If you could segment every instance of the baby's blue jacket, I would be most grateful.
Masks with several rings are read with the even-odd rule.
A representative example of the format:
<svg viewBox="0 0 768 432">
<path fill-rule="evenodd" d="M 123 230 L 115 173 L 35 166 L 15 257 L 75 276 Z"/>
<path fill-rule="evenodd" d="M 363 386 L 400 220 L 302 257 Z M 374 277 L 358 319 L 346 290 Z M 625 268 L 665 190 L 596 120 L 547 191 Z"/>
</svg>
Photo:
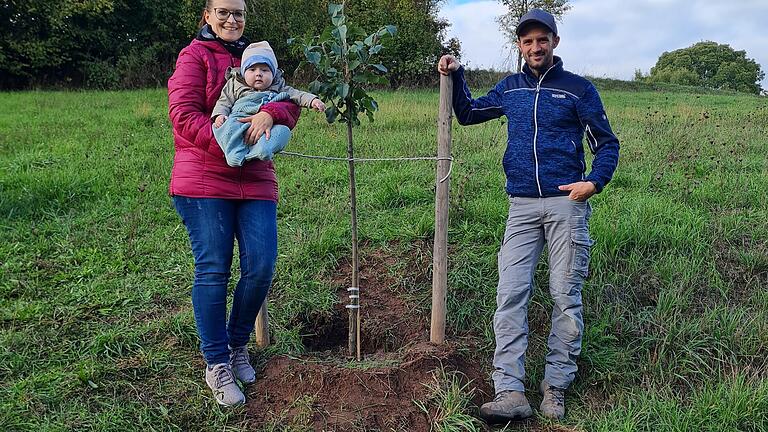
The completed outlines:
<svg viewBox="0 0 768 432">
<path fill-rule="evenodd" d="M 247 161 L 254 159 L 271 160 L 275 153 L 282 151 L 287 145 L 292 133 L 286 126 L 274 125 L 270 132 L 270 139 L 266 140 L 266 135 L 262 135 L 252 147 L 245 142 L 245 132 L 250 128 L 251 124 L 247 122 L 243 123 L 237 120 L 258 113 L 262 105 L 267 103 L 288 100 L 290 96 L 284 92 L 278 93 L 267 91 L 248 93 L 236 101 L 226 121 L 218 128 L 213 128 L 214 135 L 224 154 L 228 165 L 235 167 L 241 166 Z"/>
</svg>

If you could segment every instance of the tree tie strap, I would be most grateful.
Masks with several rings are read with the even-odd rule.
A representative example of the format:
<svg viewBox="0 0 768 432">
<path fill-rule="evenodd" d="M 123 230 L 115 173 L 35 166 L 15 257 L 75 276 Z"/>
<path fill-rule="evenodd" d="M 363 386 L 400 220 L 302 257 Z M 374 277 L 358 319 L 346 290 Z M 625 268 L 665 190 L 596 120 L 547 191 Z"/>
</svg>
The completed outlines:
<svg viewBox="0 0 768 432">
<path fill-rule="evenodd" d="M 450 156 L 446 157 L 437 157 L 433 156 L 419 157 L 399 157 L 377 158 L 360 158 L 336 157 L 312 155 L 308 155 L 299 153 L 283 151 L 277 154 L 310 159 L 330 161 L 353 162 L 353 163 L 364 162 L 393 161 L 420 161 L 425 160 L 438 161 L 445 160 L 450 161 L 449 169 L 447 175 L 437 182 L 442 183 L 450 177 L 454 158 Z"/>
</svg>

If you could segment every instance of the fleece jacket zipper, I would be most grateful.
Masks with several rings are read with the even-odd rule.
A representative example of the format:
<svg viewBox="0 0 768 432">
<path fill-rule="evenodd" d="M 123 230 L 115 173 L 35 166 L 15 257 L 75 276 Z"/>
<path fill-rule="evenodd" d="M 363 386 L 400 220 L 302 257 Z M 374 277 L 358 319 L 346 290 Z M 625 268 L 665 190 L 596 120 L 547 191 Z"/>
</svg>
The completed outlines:
<svg viewBox="0 0 768 432">
<path fill-rule="evenodd" d="M 546 75 L 554 66 L 553 64 L 539 79 L 537 83 L 534 107 L 534 126 L 533 149 L 535 165 L 535 174 L 538 191 L 540 197 L 543 197 L 539 176 L 539 164 L 537 152 L 538 124 L 537 116 L 539 96 L 540 92 L 541 84 L 543 80 Z"/>
</svg>

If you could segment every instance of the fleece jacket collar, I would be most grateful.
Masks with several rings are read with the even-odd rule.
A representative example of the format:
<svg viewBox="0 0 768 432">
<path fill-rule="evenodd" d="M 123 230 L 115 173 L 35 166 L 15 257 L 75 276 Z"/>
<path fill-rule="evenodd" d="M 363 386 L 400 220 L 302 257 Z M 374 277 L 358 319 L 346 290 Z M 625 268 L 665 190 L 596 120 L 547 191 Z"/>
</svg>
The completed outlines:
<svg viewBox="0 0 768 432">
<path fill-rule="evenodd" d="M 553 56 L 553 64 L 550 68 L 544 75 L 544 80 L 548 80 L 554 78 L 560 74 L 564 70 L 563 66 L 563 62 L 561 58 L 557 56 Z M 533 82 L 533 83 L 537 83 L 539 81 L 539 77 L 534 74 L 532 69 L 531 69 L 526 62 L 523 67 L 523 72 L 527 78 Z"/>
</svg>

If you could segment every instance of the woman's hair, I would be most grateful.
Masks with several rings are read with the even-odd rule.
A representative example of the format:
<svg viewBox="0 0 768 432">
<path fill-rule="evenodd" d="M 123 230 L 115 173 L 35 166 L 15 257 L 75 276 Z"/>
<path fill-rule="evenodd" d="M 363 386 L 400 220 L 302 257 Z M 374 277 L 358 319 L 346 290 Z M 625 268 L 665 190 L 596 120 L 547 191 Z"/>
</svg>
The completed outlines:
<svg viewBox="0 0 768 432">
<path fill-rule="evenodd" d="M 201 16 L 200 20 L 198 24 L 198 28 L 201 28 L 206 25 L 205 14 L 206 11 L 212 9 L 212 5 L 214 1 L 215 0 L 206 0 L 205 3 L 204 7 L 201 12 Z M 248 3 L 244 0 L 243 1 L 245 8 L 244 8 L 247 12 L 248 7 Z"/>
<path fill-rule="evenodd" d="M 201 16 L 200 20 L 198 24 L 198 28 L 201 28 L 205 26 L 207 22 L 206 23 L 205 14 L 206 10 L 209 10 L 212 6 L 213 0 L 206 0 L 205 3 L 204 7 L 201 12 Z"/>
</svg>

